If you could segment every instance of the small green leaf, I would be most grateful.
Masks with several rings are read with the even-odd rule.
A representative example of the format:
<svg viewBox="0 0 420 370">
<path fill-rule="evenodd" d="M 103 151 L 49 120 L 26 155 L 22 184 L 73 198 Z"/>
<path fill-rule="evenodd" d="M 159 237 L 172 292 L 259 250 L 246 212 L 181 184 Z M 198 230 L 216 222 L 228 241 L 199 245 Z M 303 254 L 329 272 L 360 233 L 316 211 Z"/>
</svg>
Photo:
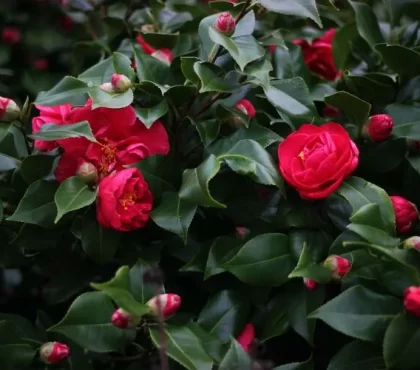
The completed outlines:
<svg viewBox="0 0 420 370">
<path fill-rule="evenodd" d="M 92 109 L 96 109 L 102 107 L 114 109 L 118 109 L 123 108 L 129 106 L 133 102 L 134 96 L 133 91 L 130 89 L 124 92 L 120 93 L 110 93 L 105 91 L 99 87 L 92 87 L 89 91 L 89 95 L 92 100 Z"/>
<path fill-rule="evenodd" d="M 358 34 L 357 27 L 355 23 L 351 23 L 339 28 L 335 34 L 333 41 L 333 53 L 335 64 L 339 69 L 344 70 L 346 69 L 347 63 L 351 55 L 351 46 L 353 41 L 357 38 Z"/>
<path fill-rule="evenodd" d="M 198 76 L 201 82 L 200 93 L 209 92 L 232 92 L 239 89 L 240 85 L 238 84 L 239 76 L 237 72 L 233 71 L 226 75 L 223 72 L 219 67 L 213 64 L 205 62 L 196 62 L 193 67 L 195 72 Z"/>
<path fill-rule="evenodd" d="M 170 192 L 163 195 L 160 205 L 151 212 L 150 217 L 159 227 L 179 235 L 185 243 L 187 241 L 188 229 L 194 217 L 198 205 L 189 202 L 180 198 L 178 194 L 174 192 Z"/>
<path fill-rule="evenodd" d="M 60 185 L 56 193 L 54 198 L 57 209 L 57 215 L 55 221 L 56 224 L 65 214 L 70 212 L 87 206 L 93 203 L 96 198 L 97 192 L 92 190 L 87 186 L 83 180 L 76 176 L 67 179 L 62 183 Z"/>
<path fill-rule="evenodd" d="M 161 102 L 154 106 L 149 108 L 141 108 L 135 107 L 136 115 L 143 123 L 147 128 L 150 128 L 153 124 L 155 122 L 160 118 L 164 116 L 168 111 L 168 105 L 166 100 L 162 100 Z"/>
<path fill-rule="evenodd" d="M 381 230 L 368 225 L 362 225 L 354 223 L 351 223 L 347 228 L 351 231 L 359 235 L 363 238 L 370 243 L 379 245 L 383 246 L 387 248 L 391 248 L 395 247 L 400 243 L 400 239 L 391 237 L 385 232 Z"/>
<path fill-rule="evenodd" d="M 181 57 L 181 68 L 185 78 L 192 83 L 196 85 L 200 82 L 200 80 L 194 70 L 194 65 L 196 62 L 200 62 L 200 59 L 195 57 Z"/>
<path fill-rule="evenodd" d="M 69 76 L 65 76 L 55 87 L 48 91 L 40 92 L 37 97 L 34 103 L 46 106 L 54 106 L 62 104 L 69 103 L 76 105 L 84 104 L 86 100 L 86 95 L 90 88 L 86 83 L 80 80 Z"/>
<path fill-rule="evenodd" d="M 23 178 L 26 182 L 30 184 L 46 176 L 51 172 L 55 158 L 54 156 L 40 154 L 38 155 L 32 155 L 28 156 L 23 160 L 21 165 L 20 172 Z"/>
<path fill-rule="evenodd" d="M 236 340 L 232 338 L 231 341 L 230 346 L 225 356 L 222 360 L 219 366 L 219 370 L 230 370 L 249 369 L 251 365 L 252 361 L 248 354 Z"/>
<path fill-rule="evenodd" d="M 379 44 L 375 46 L 376 51 L 380 54 L 383 61 L 390 69 L 397 73 L 405 78 L 413 78 L 420 75 L 420 53 L 406 47 L 399 45 Z"/>
<path fill-rule="evenodd" d="M 146 273 L 151 272 L 156 268 L 146 261 L 139 258 L 136 263 L 130 270 L 130 287 L 129 289 L 135 299 L 141 303 L 145 303 L 155 296 L 155 292 L 156 288 L 155 285 L 145 281 L 144 277 Z M 164 287 L 160 287 L 161 291 L 164 291 Z"/>
<path fill-rule="evenodd" d="M 90 141 L 97 142 L 87 121 L 83 121 L 78 123 L 65 125 L 47 124 L 43 125 L 38 133 L 36 134 L 29 135 L 30 138 L 35 139 L 46 141 L 53 141 L 61 139 L 72 138 L 85 138 Z"/>
<path fill-rule="evenodd" d="M 64 318 L 56 325 L 48 329 L 48 331 L 61 333 L 82 347 L 92 351 L 102 353 L 122 350 L 125 346 L 133 341 L 136 334 L 135 330 L 127 329 L 118 329 L 111 323 L 110 319 L 115 308 L 111 300 L 105 293 L 99 292 L 89 292 L 81 295 L 73 302 Z"/>
</svg>

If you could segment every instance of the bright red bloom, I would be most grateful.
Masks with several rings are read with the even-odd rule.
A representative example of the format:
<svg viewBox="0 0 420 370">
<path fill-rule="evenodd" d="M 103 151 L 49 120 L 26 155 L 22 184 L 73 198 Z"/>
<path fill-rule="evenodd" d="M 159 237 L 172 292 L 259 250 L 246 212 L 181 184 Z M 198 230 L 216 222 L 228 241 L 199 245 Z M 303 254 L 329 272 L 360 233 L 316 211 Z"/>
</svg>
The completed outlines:
<svg viewBox="0 0 420 370">
<path fill-rule="evenodd" d="M 413 286 L 406 289 L 405 288 L 404 295 L 404 305 L 406 310 L 411 313 L 417 316 L 420 316 L 420 287 L 415 287 Z"/>
<path fill-rule="evenodd" d="M 280 171 L 285 180 L 298 191 L 303 199 L 321 199 L 327 197 L 340 187 L 341 183 L 357 168 L 359 152 L 357 147 L 343 127 L 337 123 L 330 122 L 319 126 L 305 124 L 286 138 L 278 147 L 278 154 Z"/>
<path fill-rule="evenodd" d="M 84 138 L 73 138 L 60 140 L 59 145 L 65 150 L 55 171 L 55 175 L 58 181 L 62 182 L 69 177 L 74 176 L 81 162 L 89 162 L 97 168 L 99 177 L 102 178 L 116 170 L 123 169 L 125 165 L 131 165 L 149 156 L 159 154 L 167 154 L 169 150 L 169 142 L 167 133 L 161 122 L 157 121 L 149 129 L 136 118 L 135 111 L 131 106 L 119 109 L 102 108 L 92 109 L 90 105 L 73 109 L 69 119 L 72 123 L 87 120 L 98 143 L 91 142 Z"/>
<path fill-rule="evenodd" d="M 256 113 L 256 110 L 252 103 L 249 100 L 245 99 L 241 99 L 235 106 L 235 108 L 240 110 L 248 116 L 253 117 L 255 117 Z"/>
<path fill-rule="evenodd" d="M 49 342 L 42 345 L 40 349 L 40 357 L 43 362 L 47 364 L 54 365 L 59 364 L 68 358 L 70 354 L 70 348 L 66 344 L 58 342 Z"/>
<path fill-rule="evenodd" d="M 151 46 L 151 45 L 147 43 L 141 35 L 138 35 L 136 39 L 145 53 L 149 55 L 151 55 L 157 59 L 158 59 L 167 64 L 171 63 L 173 59 L 173 54 L 171 50 L 167 48 L 156 49 Z"/>
<path fill-rule="evenodd" d="M 97 204 L 97 219 L 100 225 L 106 228 L 121 231 L 130 231 L 144 227 L 149 219 L 149 214 L 152 209 L 153 197 L 150 191 L 147 183 L 140 172 L 137 168 L 125 169 L 103 178 L 99 185 Z"/>
<path fill-rule="evenodd" d="M 156 296 L 149 300 L 146 304 L 151 308 L 151 312 L 155 315 L 159 315 L 159 311 L 160 309 L 164 318 L 171 316 L 176 313 L 181 305 L 181 296 L 174 294 L 161 294 Z"/>
<path fill-rule="evenodd" d="M 40 115 L 32 119 L 32 131 L 34 134 L 38 133 L 40 129 L 44 124 L 49 123 L 60 125 L 68 123 L 68 119 L 71 112 L 71 105 L 67 104 L 51 107 L 44 106 L 35 104 L 35 107 L 40 111 Z M 35 140 L 35 148 L 42 151 L 48 151 L 53 149 L 57 147 L 57 143 L 54 141 L 47 141 Z"/>
<path fill-rule="evenodd" d="M 252 323 L 247 323 L 244 328 L 243 330 L 236 339 L 238 343 L 242 346 L 243 349 L 248 353 L 251 348 L 251 346 L 255 337 L 255 329 Z"/>
<path fill-rule="evenodd" d="M 335 255 L 331 255 L 324 261 L 323 265 L 331 270 L 333 273 L 332 277 L 336 280 L 340 280 L 350 271 L 352 264 L 349 260 L 343 257 Z"/>
<path fill-rule="evenodd" d="M 413 227 L 416 222 L 418 218 L 418 211 L 416 206 L 405 198 L 398 196 L 390 196 L 391 201 L 394 209 L 396 224 L 396 228 L 399 233 L 405 233 L 409 231 Z"/>
<path fill-rule="evenodd" d="M 330 29 L 320 38 L 313 40 L 311 44 L 302 39 L 294 40 L 293 43 L 300 46 L 303 52 L 305 62 L 309 69 L 316 74 L 328 80 L 333 81 L 340 77 L 342 73 L 335 66 L 332 49 L 332 44 L 335 33 L 335 29 Z"/>
<path fill-rule="evenodd" d="M 21 34 L 18 28 L 14 27 L 7 27 L 3 29 L 2 34 L 2 41 L 6 44 L 11 45 L 15 44 L 19 42 L 21 38 Z"/>
<path fill-rule="evenodd" d="M 378 142 L 384 141 L 390 137 L 393 129 L 393 120 L 389 115 L 385 114 L 379 114 L 369 117 L 369 121 L 364 129 L 365 131 L 365 135 L 373 141 Z"/>
</svg>

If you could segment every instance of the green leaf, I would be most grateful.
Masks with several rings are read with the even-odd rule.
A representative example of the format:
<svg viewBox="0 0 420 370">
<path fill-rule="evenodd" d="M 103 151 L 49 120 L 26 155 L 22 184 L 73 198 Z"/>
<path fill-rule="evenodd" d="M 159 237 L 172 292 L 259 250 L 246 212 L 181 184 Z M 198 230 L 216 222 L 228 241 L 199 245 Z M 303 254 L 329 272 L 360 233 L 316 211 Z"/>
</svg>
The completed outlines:
<svg viewBox="0 0 420 370">
<path fill-rule="evenodd" d="M 272 338 L 283 335 L 289 328 L 289 321 L 286 312 L 285 308 L 284 299 L 278 296 L 269 301 L 266 305 L 266 311 L 264 312 L 261 331 L 258 337 L 262 342 L 264 342 Z"/>
<path fill-rule="evenodd" d="M 351 50 L 352 42 L 357 38 L 358 34 L 357 27 L 355 23 L 351 23 L 343 26 L 336 31 L 333 41 L 333 53 L 335 64 L 338 69 L 342 70 L 346 69 L 348 60 L 351 55 Z"/>
<path fill-rule="evenodd" d="M 212 276 L 219 274 L 225 271 L 221 266 L 232 257 L 242 244 L 240 240 L 225 236 L 221 236 L 216 238 L 211 246 L 208 257 L 205 269 L 204 279 L 206 280 Z"/>
<path fill-rule="evenodd" d="M 209 92 L 232 92 L 239 89 L 240 85 L 238 84 L 239 76 L 235 71 L 233 71 L 226 75 L 223 72 L 219 67 L 213 64 L 205 62 L 196 62 L 193 67 L 195 72 L 198 76 L 201 82 L 200 93 Z"/>
<path fill-rule="evenodd" d="M 392 70 L 400 75 L 405 78 L 413 78 L 420 75 L 420 53 L 406 47 L 399 45 L 380 44 L 375 46 L 376 51 L 379 53 L 384 63 Z"/>
<path fill-rule="evenodd" d="M 195 169 L 188 169 L 184 171 L 182 184 L 179 193 L 180 198 L 181 198 L 198 205 L 210 207 L 225 208 L 226 206 L 213 198 L 210 193 L 208 185 L 211 179 L 216 175 L 220 168 L 220 161 L 213 155 L 211 155 Z"/>
<path fill-rule="evenodd" d="M 351 223 L 347 228 L 351 231 L 359 235 L 370 243 L 379 245 L 383 246 L 387 248 L 391 248 L 396 247 L 400 243 L 400 239 L 390 237 L 388 233 L 374 227 L 367 225 L 362 225 L 354 223 Z"/>
<path fill-rule="evenodd" d="M 419 4 L 417 0 L 386 0 L 384 3 L 386 4 L 390 14 L 393 26 L 394 25 L 396 25 L 400 19 L 400 18 L 403 14 L 404 13 L 411 14 L 406 11 L 413 10 L 415 6 L 419 7 Z"/>
<path fill-rule="evenodd" d="M 223 343 L 227 343 L 231 337 L 237 335 L 242 329 L 246 323 L 250 308 L 249 301 L 240 292 L 236 291 L 222 290 L 211 297 L 201 311 L 197 320 L 198 324 L 211 334 L 215 334 Z"/>
<path fill-rule="evenodd" d="M 348 336 L 367 341 L 375 341 L 382 338 L 389 323 L 402 309 L 402 304 L 401 300 L 389 295 L 383 295 L 364 288 L 363 286 L 357 285 L 347 290 L 321 307 L 309 316 L 312 318 L 316 318 L 320 319 L 336 330 Z"/>
<path fill-rule="evenodd" d="M 138 259 L 136 263 L 130 270 L 130 291 L 135 299 L 141 303 L 145 303 L 155 296 L 155 285 L 144 281 L 144 277 L 145 273 L 152 272 L 157 267 L 154 267 L 148 262 L 142 259 Z M 161 290 L 163 291 L 163 286 Z"/>
<path fill-rule="evenodd" d="M 356 224 L 367 225 L 375 228 L 381 230 L 386 230 L 386 225 L 381 215 L 380 208 L 378 204 L 372 203 L 363 206 L 358 210 L 350 217 L 350 221 Z"/>
<path fill-rule="evenodd" d="M 181 327 L 172 325 L 166 325 L 166 333 L 167 337 L 166 350 L 169 357 L 170 357 L 189 370 L 211 370 L 214 362 L 204 350 L 200 340 L 194 332 L 189 328 L 185 326 Z M 160 334 L 159 330 L 150 328 L 149 331 L 153 342 L 156 347 L 159 348 L 160 338 Z"/>
<path fill-rule="evenodd" d="M 128 266 L 124 266 L 119 268 L 114 277 L 110 281 L 103 283 L 91 283 L 91 286 L 95 289 L 105 293 L 120 307 L 135 316 L 140 317 L 149 312 L 150 308 L 146 305 L 139 302 L 135 299 L 129 290 L 130 288 L 130 270 Z"/>
<path fill-rule="evenodd" d="M 95 263 L 102 264 L 109 262 L 114 256 L 120 245 L 121 233 L 110 229 L 105 229 L 99 225 L 96 219 L 96 209 L 94 212 L 90 212 L 85 215 L 82 220 L 81 231 L 81 243 L 84 251 Z"/>
<path fill-rule="evenodd" d="M 286 48 L 276 48 L 274 54 L 275 70 L 275 74 L 278 79 L 288 79 L 296 77 L 302 77 L 306 83 L 309 83 L 312 77 L 306 65 L 301 47 L 289 42 L 286 44 Z"/>
<path fill-rule="evenodd" d="M 325 97 L 325 102 L 341 110 L 348 117 L 350 121 L 355 124 L 360 128 L 366 123 L 369 117 L 371 106 L 368 102 L 366 102 L 347 92 L 343 91 L 340 91 L 332 95 Z"/>
<path fill-rule="evenodd" d="M 197 209 L 197 205 L 181 199 L 178 194 L 174 192 L 170 192 L 163 195 L 160 205 L 151 212 L 150 217 L 159 227 L 176 234 L 180 236 L 186 244 L 188 231 Z"/>
<path fill-rule="evenodd" d="M 20 168 L 20 172 L 23 178 L 26 182 L 30 184 L 46 176 L 51 172 L 55 158 L 54 156 L 39 154 L 41 155 L 32 155 L 28 156 L 23 160 Z"/>
<path fill-rule="evenodd" d="M 33 139 L 37 139 L 45 141 L 53 141 L 61 139 L 72 138 L 85 138 L 90 141 L 97 142 L 87 121 L 83 121 L 78 123 L 65 125 L 47 124 L 43 125 L 38 133 L 30 135 L 28 136 Z"/>
<path fill-rule="evenodd" d="M 154 106 L 149 108 L 141 108 L 135 107 L 136 115 L 148 129 L 149 128 L 153 125 L 154 121 L 155 122 L 160 118 L 164 116 L 168 111 L 168 105 L 166 100 L 162 100 L 161 102 Z"/>
<path fill-rule="evenodd" d="M 195 126 L 202 142 L 206 147 L 208 146 L 216 140 L 218 136 L 220 131 L 221 123 L 219 119 L 207 120 L 194 121 L 188 116 L 187 119 L 191 125 Z"/>
<path fill-rule="evenodd" d="M 372 9 L 369 5 L 359 2 L 349 1 L 349 4 L 352 6 L 355 13 L 357 29 L 360 35 L 373 49 L 376 44 L 384 43 L 385 41 L 378 24 L 377 19 Z"/>
<path fill-rule="evenodd" d="M 5 172 L 18 168 L 20 164 L 20 161 L 10 156 L 9 156 L 2 153 L 0 155 L 0 172 Z"/>
<path fill-rule="evenodd" d="M 115 309 L 113 303 L 107 295 L 101 292 L 89 292 L 81 295 L 73 302 L 64 318 L 56 325 L 48 329 L 48 331 L 61 333 L 82 347 L 91 351 L 103 353 L 122 350 L 125 346 L 134 340 L 136 334 L 135 330 L 125 329 L 118 329 L 111 323 L 110 318 Z"/>
<path fill-rule="evenodd" d="M 274 233 L 260 235 L 245 243 L 233 257 L 222 266 L 224 268 L 234 274 L 240 280 L 248 284 L 258 286 L 278 286 L 287 281 L 288 276 L 294 267 L 294 261 L 289 249 L 289 238 L 283 234 L 275 234 Z"/>
<path fill-rule="evenodd" d="M 42 180 L 38 180 L 30 185 L 20 202 L 16 210 L 13 215 L 7 218 L 8 221 L 20 222 L 38 225 L 44 227 L 50 227 L 54 225 L 54 220 L 57 214 L 56 207 L 54 201 L 54 195 L 57 189 L 57 184 L 54 182 L 49 182 Z"/>
<path fill-rule="evenodd" d="M 343 347 L 332 359 L 328 366 L 327 370 L 350 370 L 354 369 L 373 370 L 381 369 L 385 366 L 382 357 L 381 349 L 369 343 L 358 341 L 356 340 Z"/>
<path fill-rule="evenodd" d="M 296 0 L 291 2 L 282 0 L 261 0 L 261 5 L 268 10 L 278 13 L 288 15 L 311 19 L 320 27 L 322 27 L 322 22 L 318 12 L 315 0 Z"/>
<path fill-rule="evenodd" d="M 420 368 L 420 360 L 418 354 L 418 343 L 420 339 L 420 324 L 418 318 L 406 313 L 403 313 L 394 318 L 394 319 L 390 324 L 385 334 L 383 346 L 384 348 L 384 356 L 387 368 L 416 369 Z"/>
<path fill-rule="evenodd" d="M 16 126 L 21 124 L 19 123 L 0 123 L 0 151 L 3 155 L 17 159 L 19 159 L 22 157 L 27 157 L 28 153 L 26 146 L 24 137 L 22 133 Z"/>
<path fill-rule="evenodd" d="M 382 189 L 375 185 L 357 177 L 350 177 L 345 181 L 337 191 L 337 193 L 348 201 L 351 205 L 353 209 L 353 214 L 358 211 L 362 207 L 371 203 L 375 203 L 379 205 L 382 217 L 385 223 L 386 231 L 391 235 L 395 235 L 395 219 L 393 207 L 388 194 Z"/>
<path fill-rule="evenodd" d="M 258 59 L 262 58 L 265 54 L 265 50 L 260 44 L 252 35 L 248 35 L 237 37 L 229 37 L 223 34 L 218 32 L 213 28 L 209 28 L 209 35 L 212 40 L 215 44 L 220 45 L 224 47 L 239 66 L 242 71 L 250 63 Z"/>
<path fill-rule="evenodd" d="M 235 339 L 232 339 L 228 350 L 225 356 L 219 365 L 219 370 L 234 370 L 249 369 L 251 365 L 252 361 L 248 354 Z"/>
<path fill-rule="evenodd" d="M 283 181 L 274 162 L 265 149 L 256 142 L 252 140 L 241 140 L 232 148 L 228 152 L 218 156 L 217 159 L 220 161 L 224 160 L 231 169 L 239 174 L 243 174 L 247 175 L 255 181 L 264 185 L 276 185 L 280 190 L 284 189 Z"/>
<path fill-rule="evenodd" d="M 310 359 L 306 362 L 298 363 L 297 362 L 279 366 L 272 369 L 275 370 L 312 370 L 314 369 L 314 365 L 312 359 Z"/>
<path fill-rule="evenodd" d="M 244 72 L 245 74 L 250 75 L 256 78 L 261 86 L 268 86 L 270 82 L 270 72 L 273 71 L 273 67 L 271 63 L 268 59 L 261 59 L 250 64 L 245 67 Z"/>
<path fill-rule="evenodd" d="M 200 81 L 199 77 L 197 75 L 194 70 L 194 65 L 196 62 L 200 62 L 200 59 L 195 57 L 181 57 L 181 69 L 186 79 L 195 85 L 197 85 Z"/>
<path fill-rule="evenodd" d="M 83 180 L 76 176 L 67 179 L 62 183 L 60 185 L 55 194 L 54 200 L 57 207 L 57 215 L 55 221 L 56 224 L 65 214 L 70 212 L 87 206 L 93 203 L 96 198 L 97 192 L 92 190 L 85 184 Z"/>
<path fill-rule="evenodd" d="M 90 88 L 86 83 L 80 80 L 69 76 L 65 76 L 55 87 L 48 91 L 40 92 L 37 97 L 34 103 L 46 106 L 54 106 L 62 104 L 69 103 L 76 105 L 84 104 L 86 100 L 86 95 Z"/>
<path fill-rule="evenodd" d="M 122 74 L 126 76 L 131 80 L 135 79 L 134 78 L 134 72 L 131 66 L 131 61 L 128 57 L 121 53 L 115 52 L 108 58 L 102 61 L 88 69 L 77 77 L 82 81 L 91 85 L 100 85 L 106 82 L 110 82 L 113 74 Z"/>
<path fill-rule="evenodd" d="M 130 89 L 124 92 L 120 93 L 110 93 L 105 91 L 99 87 L 92 87 L 89 91 L 89 95 L 92 100 L 92 109 L 96 109 L 102 107 L 114 109 L 118 109 L 123 108 L 129 106 L 133 102 L 134 96 L 133 91 Z"/>
</svg>

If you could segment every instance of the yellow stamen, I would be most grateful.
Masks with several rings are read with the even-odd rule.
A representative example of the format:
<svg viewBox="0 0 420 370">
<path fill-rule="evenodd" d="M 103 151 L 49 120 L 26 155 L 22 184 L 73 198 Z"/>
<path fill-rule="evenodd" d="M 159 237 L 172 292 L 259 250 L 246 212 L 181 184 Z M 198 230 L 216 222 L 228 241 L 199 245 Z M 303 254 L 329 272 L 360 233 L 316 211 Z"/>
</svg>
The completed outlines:
<svg viewBox="0 0 420 370">
<path fill-rule="evenodd" d="M 298 155 L 299 158 L 300 156 L 301 160 L 302 160 L 306 159 L 305 158 L 304 152 L 302 150 Z"/>
</svg>

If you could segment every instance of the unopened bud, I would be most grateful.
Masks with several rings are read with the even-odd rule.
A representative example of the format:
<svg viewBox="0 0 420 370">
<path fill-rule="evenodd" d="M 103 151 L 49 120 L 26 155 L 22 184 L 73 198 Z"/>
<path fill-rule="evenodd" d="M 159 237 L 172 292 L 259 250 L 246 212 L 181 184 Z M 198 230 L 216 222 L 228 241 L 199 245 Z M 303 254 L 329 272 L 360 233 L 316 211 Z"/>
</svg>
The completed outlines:
<svg viewBox="0 0 420 370">
<path fill-rule="evenodd" d="M 108 82 L 106 83 L 102 83 L 104 84 L 100 85 L 100 89 L 108 93 L 115 93 L 114 87 L 113 87 L 112 83 Z"/>
<path fill-rule="evenodd" d="M 84 161 L 79 166 L 77 170 L 77 175 L 87 184 L 88 184 L 92 185 L 97 183 L 98 179 L 98 173 L 97 169 L 92 163 Z"/>
<path fill-rule="evenodd" d="M 141 317 L 136 316 L 132 315 L 121 308 L 119 308 L 112 314 L 111 319 L 111 323 L 116 327 L 122 329 L 127 329 L 136 327 L 140 322 L 141 321 Z"/>
<path fill-rule="evenodd" d="M 0 120 L 4 122 L 10 122 L 15 120 L 19 118 L 21 112 L 20 109 L 16 103 L 12 100 L 8 98 L 0 97 Z"/>
<path fill-rule="evenodd" d="M 418 211 L 416 206 L 405 198 L 398 196 L 390 196 L 390 200 L 391 200 L 394 211 L 396 224 L 396 228 L 399 233 L 405 233 L 409 231 L 414 225 L 417 221 L 418 217 Z"/>
<path fill-rule="evenodd" d="M 141 31 L 147 33 L 154 33 L 155 31 L 155 27 L 151 24 L 145 24 L 141 26 Z"/>
<path fill-rule="evenodd" d="M 393 128 L 393 120 L 389 115 L 385 114 L 379 114 L 370 117 L 368 122 L 363 129 L 363 133 L 364 137 L 369 139 L 375 142 L 380 142 L 385 140 L 389 138 L 392 132 Z"/>
<path fill-rule="evenodd" d="M 418 287 L 413 286 L 405 289 L 404 294 L 404 306 L 407 311 L 417 316 L 420 316 L 420 287 Z"/>
<path fill-rule="evenodd" d="M 341 281 L 344 276 L 350 271 L 352 263 L 347 259 L 343 257 L 335 255 L 330 255 L 332 256 L 327 257 L 323 264 L 324 266 L 332 271 L 332 279 L 335 280 Z"/>
<path fill-rule="evenodd" d="M 164 318 L 168 317 L 174 314 L 179 308 L 181 304 L 181 297 L 175 294 L 161 294 L 156 296 L 147 302 L 147 304 L 150 308 L 153 315 L 159 315 L 160 310 Z"/>
<path fill-rule="evenodd" d="M 215 30 L 226 35 L 230 36 L 234 33 L 236 26 L 235 20 L 229 12 L 223 12 L 225 13 L 221 13 L 214 24 L 214 26 Z"/>
<path fill-rule="evenodd" d="M 404 239 L 403 246 L 406 249 L 419 249 L 420 251 L 420 236 L 413 236 L 409 238 L 405 240 Z"/>
<path fill-rule="evenodd" d="M 250 117 L 255 117 L 256 113 L 256 110 L 252 103 L 249 100 L 245 99 L 241 99 L 235 106 L 235 108 L 241 111 L 246 115 Z"/>
<path fill-rule="evenodd" d="M 7 27 L 5 28 L 4 28 L 1 35 L 2 37 L 2 41 L 6 44 L 11 45 L 15 44 L 19 42 L 21 38 L 21 34 L 19 30 L 15 27 Z"/>
<path fill-rule="evenodd" d="M 317 289 L 315 288 L 319 285 L 318 284 L 315 280 L 308 278 L 303 278 L 304 285 L 305 285 L 307 289 L 312 290 Z"/>
<path fill-rule="evenodd" d="M 68 358 L 70 354 L 70 348 L 65 344 L 58 342 L 47 342 L 41 346 L 40 351 L 40 359 L 45 363 L 51 365 L 55 365 L 60 363 Z"/>
<path fill-rule="evenodd" d="M 236 227 L 236 236 L 240 239 L 244 239 L 249 235 L 250 231 L 249 229 L 241 226 L 237 226 L 239 227 Z"/>
<path fill-rule="evenodd" d="M 131 86 L 132 84 L 129 78 L 122 74 L 113 74 L 111 78 L 111 83 L 115 92 L 124 92 L 128 90 Z"/>
<path fill-rule="evenodd" d="M 239 335 L 236 340 L 246 352 L 250 352 L 248 351 L 250 350 L 255 337 L 255 329 L 253 325 L 254 324 L 249 323 L 247 324 L 246 324 L 243 330 Z"/>
</svg>

